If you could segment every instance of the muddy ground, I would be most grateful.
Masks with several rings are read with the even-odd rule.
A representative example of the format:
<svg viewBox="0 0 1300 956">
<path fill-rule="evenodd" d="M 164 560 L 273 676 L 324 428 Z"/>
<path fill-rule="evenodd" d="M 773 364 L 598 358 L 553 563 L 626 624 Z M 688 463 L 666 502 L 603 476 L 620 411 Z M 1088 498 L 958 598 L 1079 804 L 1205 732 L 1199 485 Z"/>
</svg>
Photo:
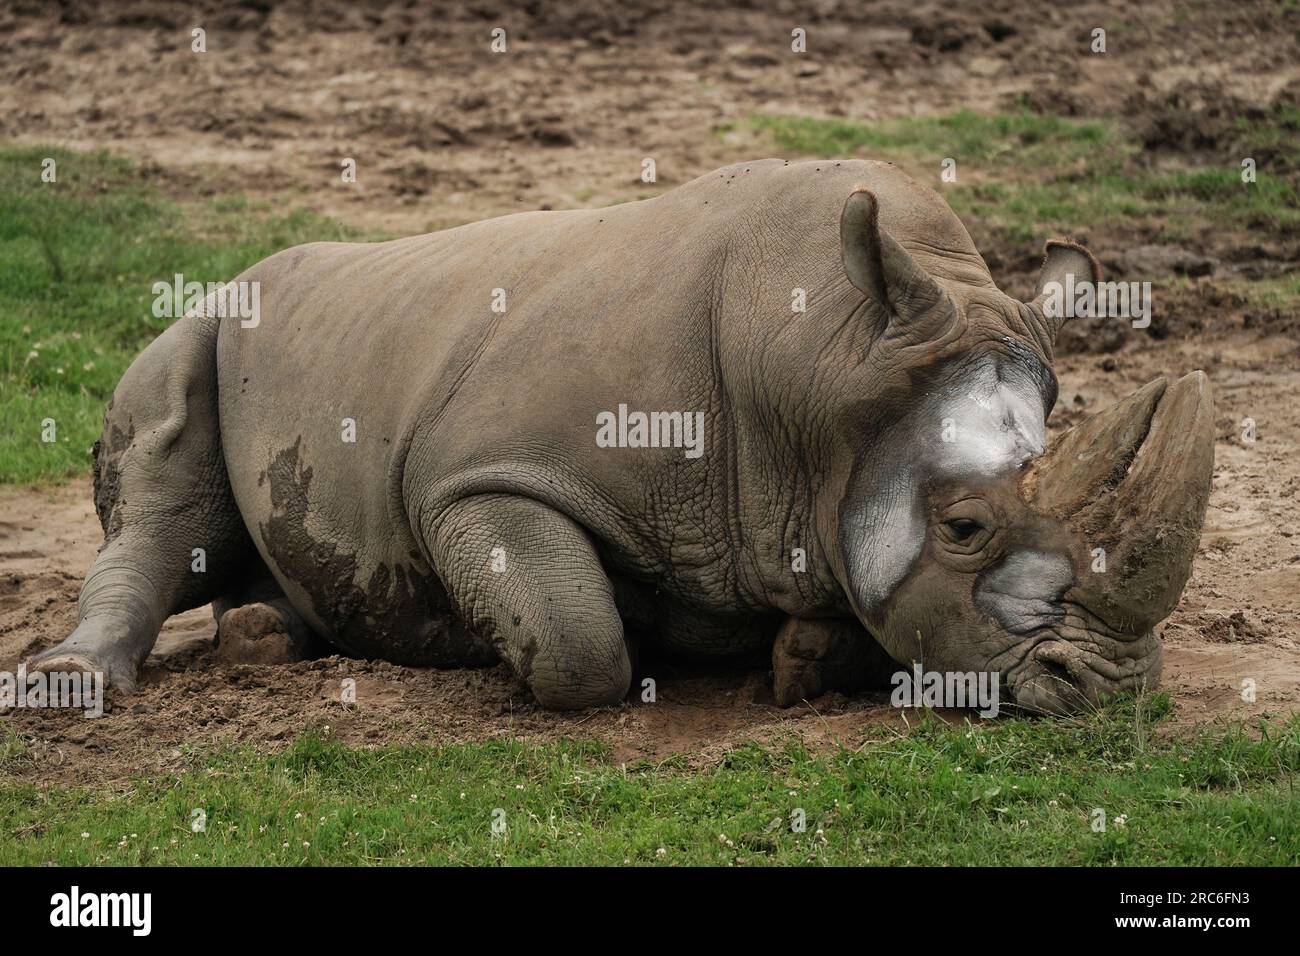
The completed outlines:
<svg viewBox="0 0 1300 956">
<path fill-rule="evenodd" d="M 1270 4 L 1080 4 L 1064 8 L 1017 0 L 994 0 L 969 7 L 931 0 L 708 5 L 578 0 L 511 11 L 506 4 L 243 3 L 214 6 L 145 2 L 96 5 L 11 2 L 0 13 L 0 139 L 114 150 L 146 163 L 151 176 L 179 199 L 233 190 L 315 208 L 350 223 L 397 233 L 420 232 L 517 210 L 598 205 L 650 195 L 729 162 L 755 157 L 755 145 L 715 131 L 758 111 L 871 120 L 972 109 L 996 111 L 1019 101 L 1069 115 L 1118 118 L 1142 137 L 1155 163 L 1195 164 L 1241 104 L 1264 102 L 1297 83 L 1300 42 L 1267 15 Z M 313 724 L 356 743 L 580 736 L 606 740 L 619 760 L 687 753 L 703 761 L 741 742 L 796 734 L 814 745 L 855 744 L 878 723 L 902 723 L 882 695 L 832 696 L 786 712 L 773 707 L 763 666 L 660 673 L 658 701 L 565 716 L 536 711 L 502 670 L 433 672 L 333 658 L 284 666 L 218 662 L 210 613 L 200 608 L 169 620 L 137 695 L 113 699 L 106 720 L 27 710 L 2 719 L 28 739 L 32 760 L 20 771 L 42 781 L 123 781 L 130 773 L 176 771 L 207 743 L 239 740 L 272 747 Z M 1069 425 L 1158 375 L 1208 370 L 1220 415 L 1214 486 L 1198 561 L 1181 605 L 1165 626 L 1166 680 L 1180 724 L 1300 710 L 1300 323 L 1294 315 L 1260 315 L 1224 283 L 1236 276 L 1275 275 L 1296 268 L 1296 238 L 1263 236 L 1251 251 L 1202 230 L 1193 251 L 1217 265 L 1163 300 L 1165 337 L 1131 334 L 1102 354 L 1083 341 L 1058 359 L 1062 387 L 1053 427 Z M 101 539 L 87 478 L 56 488 L 0 488 L 0 669 L 56 642 L 74 628 L 78 587 Z M 997 279 L 1015 294 L 1027 294 L 1039 253 L 970 223 Z M 1156 237 L 1117 231 L 1085 237 L 1108 265 Z M 1123 47 L 1103 59 L 1086 54 L 1092 24 L 1108 25 Z M 488 51 L 489 30 L 506 27 L 512 52 L 505 62 Z M 807 57 L 788 56 L 790 29 L 803 25 L 811 40 Z M 341 155 L 358 159 L 358 183 L 344 189 L 337 174 Z M 656 157 L 659 183 L 638 182 L 642 156 Z M 208 56 L 189 52 L 191 28 L 208 30 Z M 340 680 L 358 680 L 357 706 L 339 702 Z M 1240 421 L 1256 420 L 1258 441 L 1242 441 Z M 1239 693 L 1247 677 L 1258 684 L 1253 703 Z"/>
</svg>

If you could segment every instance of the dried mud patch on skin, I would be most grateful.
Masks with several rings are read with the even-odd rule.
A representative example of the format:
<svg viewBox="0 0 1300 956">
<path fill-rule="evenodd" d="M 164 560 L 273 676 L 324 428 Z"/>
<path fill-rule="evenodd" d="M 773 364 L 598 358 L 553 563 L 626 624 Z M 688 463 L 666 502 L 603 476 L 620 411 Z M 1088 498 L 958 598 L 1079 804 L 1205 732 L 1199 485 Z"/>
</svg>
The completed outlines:
<svg viewBox="0 0 1300 956">
<path fill-rule="evenodd" d="M 360 546 L 350 548 L 314 535 L 308 527 L 313 469 L 302 460 L 302 438 L 278 453 L 259 480 L 269 486 L 273 514 L 261 526 L 261 536 L 276 567 L 309 594 L 317 618 L 335 627 L 335 643 L 350 654 L 369 657 L 379 656 L 414 664 L 484 664 L 496 659 L 492 651 L 452 619 L 446 594 L 434 572 L 418 558 L 392 568 L 382 562 L 375 567 L 362 587 L 356 553 Z"/>
<path fill-rule="evenodd" d="M 97 440 L 92 447 L 92 467 L 95 507 L 108 541 L 114 539 L 121 531 L 122 517 L 118 505 L 120 497 L 120 458 L 133 442 L 135 433 L 133 423 L 128 423 L 128 428 L 125 432 L 114 422 L 108 429 L 108 435 Z M 113 408 L 110 401 L 109 412 Z"/>
</svg>

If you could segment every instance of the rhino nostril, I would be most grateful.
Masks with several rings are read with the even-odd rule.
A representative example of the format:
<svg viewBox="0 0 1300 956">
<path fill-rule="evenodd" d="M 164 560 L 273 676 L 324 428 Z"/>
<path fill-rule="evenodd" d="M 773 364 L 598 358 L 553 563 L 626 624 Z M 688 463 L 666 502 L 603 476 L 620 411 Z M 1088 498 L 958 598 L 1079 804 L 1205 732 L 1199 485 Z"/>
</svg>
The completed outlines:
<svg viewBox="0 0 1300 956">
<path fill-rule="evenodd" d="M 1048 659 L 1039 659 L 1049 679 L 1055 682 L 1059 682 L 1072 687 L 1076 686 L 1078 682 L 1070 672 L 1066 666 L 1056 661 Z"/>
</svg>

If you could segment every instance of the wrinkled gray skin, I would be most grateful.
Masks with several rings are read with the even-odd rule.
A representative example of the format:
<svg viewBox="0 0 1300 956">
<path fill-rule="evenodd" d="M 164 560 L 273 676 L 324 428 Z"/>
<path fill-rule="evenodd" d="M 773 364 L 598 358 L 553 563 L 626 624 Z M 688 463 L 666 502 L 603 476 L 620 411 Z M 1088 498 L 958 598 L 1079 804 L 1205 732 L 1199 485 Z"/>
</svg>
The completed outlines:
<svg viewBox="0 0 1300 956">
<path fill-rule="evenodd" d="M 680 654 L 715 657 L 773 646 L 780 702 L 860 683 L 888 657 L 934 669 L 1000 671 L 1007 690 L 1028 708 L 1065 711 L 1158 674 L 1160 648 L 1150 629 L 1177 602 L 1191 558 L 1180 551 L 1156 569 L 1147 552 L 1122 556 L 1146 589 L 1142 602 L 1089 578 L 1089 552 L 1106 534 L 1096 510 L 1113 499 L 1167 397 L 1130 413 L 1125 462 L 1077 489 L 1078 454 L 1039 480 L 1030 464 L 1044 452 L 1044 417 L 1055 399 L 1050 350 L 1057 323 L 996 289 L 967 232 L 941 199 L 886 163 L 764 161 L 724 168 L 654 199 L 603 210 L 525 213 L 383 244 L 311 243 L 269 257 L 238 278 L 262 283 L 259 326 L 202 316 L 180 319 L 135 361 L 116 391 L 96 454 L 96 499 L 107 541 L 87 578 L 75 633 L 36 660 L 40 667 L 105 669 L 112 684 L 129 690 L 167 615 L 214 600 L 226 616 L 254 611 L 299 637 L 312 631 L 346 653 L 415 665 L 466 666 L 504 658 L 548 708 L 614 703 L 630 689 L 629 631 Z M 600 448 L 595 440 L 598 413 L 630 410 L 705 412 L 704 455 L 689 459 L 680 448 Z M 1179 527 L 1195 536 L 1208 482 L 1197 426 L 1182 479 Z M 1050 243 L 1042 279 L 1090 278 L 1096 263 L 1079 247 Z M 1175 385 L 1182 424 L 1209 416 L 1208 389 L 1199 373 Z M 1054 482 L 1067 508 L 1034 499 Z M 807 312 L 791 312 L 793 289 L 806 289 Z M 792 571 L 795 548 L 807 553 L 806 571 Z M 205 550 L 206 572 L 193 571 L 194 548 Z M 492 311 L 495 289 L 505 290 L 506 312 Z M 355 420 L 355 442 L 343 441 L 344 419 Z"/>
</svg>

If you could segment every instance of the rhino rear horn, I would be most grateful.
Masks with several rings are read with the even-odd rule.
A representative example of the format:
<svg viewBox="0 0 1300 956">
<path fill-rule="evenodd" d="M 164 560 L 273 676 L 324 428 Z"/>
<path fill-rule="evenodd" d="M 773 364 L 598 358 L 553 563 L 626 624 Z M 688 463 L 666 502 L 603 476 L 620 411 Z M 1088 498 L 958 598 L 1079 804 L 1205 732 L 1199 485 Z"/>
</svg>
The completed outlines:
<svg viewBox="0 0 1300 956">
<path fill-rule="evenodd" d="M 1049 340 L 1054 340 L 1068 314 L 1066 310 L 1048 310 L 1045 306 L 1054 293 L 1062 295 L 1071 283 L 1077 285 L 1090 281 L 1095 287 L 1102 280 L 1102 269 L 1095 257 L 1084 246 L 1067 240 L 1053 239 L 1047 241 L 1036 290 L 1035 297 L 1030 304 L 1041 318 Z"/>
<path fill-rule="evenodd" d="M 909 253 L 878 225 L 878 202 L 874 194 L 864 186 L 859 186 L 850 195 L 844 205 L 840 222 L 841 251 L 844 270 L 852 285 L 870 299 L 887 307 L 894 316 L 906 323 L 933 312 L 948 301 L 947 295 L 927 272 L 915 262 Z"/>
</svg>

